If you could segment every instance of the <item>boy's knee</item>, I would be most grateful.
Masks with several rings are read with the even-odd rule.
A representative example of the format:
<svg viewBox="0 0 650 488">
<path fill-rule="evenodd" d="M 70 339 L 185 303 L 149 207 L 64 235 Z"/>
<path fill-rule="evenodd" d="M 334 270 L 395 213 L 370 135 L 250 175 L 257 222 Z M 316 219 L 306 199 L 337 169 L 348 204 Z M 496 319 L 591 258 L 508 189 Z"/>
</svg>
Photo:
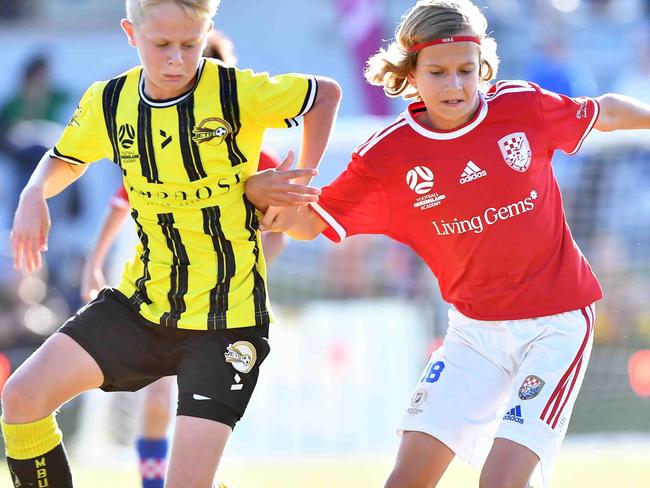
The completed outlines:
<svg viewBox="0 0 650 488">
<path fill-rule="evenodd" d="M 1 398 L 3 416 L 8 423 L 24 423 L 34 421 L 41 417 L 37 416 L 43 408 L 37 394 L 33 392 L 28 383 L 17 378 L 16 379 L 15 375 L 10 377 L 4 386 Z"/>
</svg>

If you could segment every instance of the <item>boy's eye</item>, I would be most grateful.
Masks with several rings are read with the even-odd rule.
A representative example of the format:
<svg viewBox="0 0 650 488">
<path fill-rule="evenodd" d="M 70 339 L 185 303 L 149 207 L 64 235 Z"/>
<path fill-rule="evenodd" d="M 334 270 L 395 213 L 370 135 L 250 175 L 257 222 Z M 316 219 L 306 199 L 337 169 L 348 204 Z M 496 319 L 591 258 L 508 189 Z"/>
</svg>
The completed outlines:
<svg viewBox="0 0 650 488">
<path fill-rule="evenodd" d="M 167 45 L 167 43 L 156 43 L 156 46 L 159 47 L 166 47 Z"/>
</svg>

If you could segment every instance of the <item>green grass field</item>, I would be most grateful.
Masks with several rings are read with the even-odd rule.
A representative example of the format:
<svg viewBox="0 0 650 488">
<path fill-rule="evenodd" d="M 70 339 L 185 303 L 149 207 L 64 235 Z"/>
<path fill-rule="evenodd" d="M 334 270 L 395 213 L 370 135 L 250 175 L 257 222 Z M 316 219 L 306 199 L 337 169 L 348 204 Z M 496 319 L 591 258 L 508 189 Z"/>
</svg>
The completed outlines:
<svg viewBox="0 0 650 488">
<path fill-rule="evenodd" d="M 227 484 L 228 488 L 374 488 L 381 487 L 392 465 L 392 458 L 351 458 L 344 460 L 302 460 L 262 462 L 255 460 L 231 462 L 225 459 L 219 474 L 219 480 Z M 644 488 L 650 485 L 650 454 L 646 444 L 644 449 L 614 447 L 603 449 L 572 447 L 564 450 L 558 463 L 553 478 L 552 488 Z M 134 468 L 92 469 L 81 466 L 74 466 L 75 488 L 139 488 L 138 479 Z M 460 461 L 454 461 L 439 488 L 472 488 L 478 486 L 478 473 Z M 10 486 L 7 470 L 3 463 L 0 478 L 0 486 Z"/>
</svg>

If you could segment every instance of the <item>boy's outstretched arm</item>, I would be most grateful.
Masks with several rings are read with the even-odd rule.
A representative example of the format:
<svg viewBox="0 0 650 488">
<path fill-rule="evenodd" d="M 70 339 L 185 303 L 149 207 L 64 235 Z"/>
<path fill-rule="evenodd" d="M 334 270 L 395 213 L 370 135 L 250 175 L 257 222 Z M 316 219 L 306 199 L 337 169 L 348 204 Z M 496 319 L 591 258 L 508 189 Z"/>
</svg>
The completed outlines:
<svg viewBox="0 0 650 488">
<path fill-rule="evenodd" d="M 273 208 L 269 210 L 268 206 L 302 206 L 316 201 L 320 190 L 307 186 L 312 177 L 317 174 L 316 169 L 324 153 L 330 138 L 341 97 L 341 90 L 337 82 L 329 78 L 317 77 L 318 87 L 317 95 L 312 107 L 303 117 L 304 123 L 301 147 L 296 169 L 289 170 L 294 159 L 291 152 L 276 170 L 266 170 L 249 177 L 246 183 L 246 195 L 249 201 L 260 210 L 268 214 L 277 214 L 278 210 Z"/>
<path fill-rule="evenodd" d="M 45 154 L 41 160 L 21 193 L 19 203 L 14 216 L 13 228 L 11 234 L 14 269 L 20 269 L 24 266 L 26 271 L 31 272 L 39 269 L 42 264 L 41 253 L 47 251 L 47 241 L 51 223 L 46 199 L 56 195 L 81 176 L 86 169 L 86 165 L 73 165 L 57 158 Z"/>
<path fill-rule="evenodd" d="M 600 108 L 598 119 L 594 127 L 601 131 L 625 130 L 638 129 L 650 129 L 650 105 L 644 103 L 633 98 L 627 96 L 616 94 L 606 94 L 597 98 Z"/>
<path fill-rule="evenodd" d="M 291 212 L 295 209 L 292 207 L 283 207 L 279 209 L 279 218 L 275 217 L 267 223 L 267 216 L 264 217 L 260 223 L 260 229 L 273 232 L 284 232 L 292 238 L 298 240 L 313 240 L 327 228 L 327 225 L 310 206 L 297 207 L 297 212 L 291 220 L 291 226 L 287 228 L 283 226 L 284 219 L 282 217 L 283 212 Z"/>
<path fill-rule="evenodd" d="M 303 117 L 304 123 L 300 153 L 296 167 L 300 169 L 315 169 L 320 162 L 329 141 L 342 95 L 341 88 L 335 80 L 323 77 L 317 77 L 318 89 L 316 98 L 312 107 Z M 298 178 L 296 182 L 300 184 L 308 184 L 312 177 Z"/>
</svg>

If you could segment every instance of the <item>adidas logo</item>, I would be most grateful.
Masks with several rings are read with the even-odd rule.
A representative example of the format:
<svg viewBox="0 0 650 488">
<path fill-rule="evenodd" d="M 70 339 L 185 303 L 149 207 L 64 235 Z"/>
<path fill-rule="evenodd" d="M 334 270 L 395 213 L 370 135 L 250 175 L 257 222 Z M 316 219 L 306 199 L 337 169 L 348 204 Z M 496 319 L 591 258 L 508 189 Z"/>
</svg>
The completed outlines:
<svg viewBox="0 0 650 488">
<path fill-rule="evenodd" d="M 517 406 L 511 409 L 504 415 L 503 420 L 509 420 L 517 422 L 523 425 L 524 421 L 524 420 L 521 413 L 521 406 Z"/>
<path fill-rule="evenodd" d="M 487 176 L 487 171 L 480 169 L 473 161 L 469 161 L 466 166 L 461 175 L 459 182 L 462 184 Z"/>
</svg>

